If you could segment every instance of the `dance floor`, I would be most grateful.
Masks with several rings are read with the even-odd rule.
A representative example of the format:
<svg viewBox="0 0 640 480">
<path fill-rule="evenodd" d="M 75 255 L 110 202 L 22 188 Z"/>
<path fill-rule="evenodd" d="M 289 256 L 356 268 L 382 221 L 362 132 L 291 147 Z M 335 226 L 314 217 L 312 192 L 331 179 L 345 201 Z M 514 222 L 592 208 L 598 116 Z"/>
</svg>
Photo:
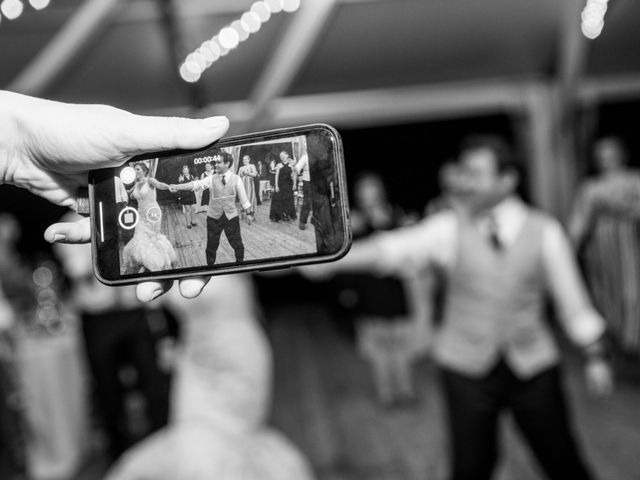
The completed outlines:
<svg viewBox="0 0 640 480">
<path fill-rule="evenodd" d="M 250 226 L 244 221 L 240 221 L 241 233 L 245 249 L 245 260 L 262 259 L 272 257 L 297 255 L 317 252 L 314 226 L 309 222 L 306 230 L 299 230 L 297 221 L 285 222 L 273 222 L 269 220 L 270 201 L 266 201 L 257 207 L 255 214 L 255 220 Z M 165 234 L 175 249 L 180 267 L 206 265 L 205 251 L 207 240 L 207 217 L 204 211 L 195 215 L 197 225 L 187 230 L 185 217 L 180 206 L 176 204 L 162 205 L 163 216 L 161 231 Z M 234 252 L 223 232 L 217 253 L 216 264 L 235 262 Z"/>
<path fill-rule="evenodd" d="M 274 398 L 270 423 L 288 436 L 308 457 L 319 480 L 445 480 L 447 473 L 447 451 L 443 400 L 434 369 L 426 360 L 416 366 L 415 372 L 420 398 L 419 402 L 407 408 L 391 410 L 380 407 L 375 400 L 368 366 L 356 355 L 352 343 L 340 333 L 323 305 L 310 304 L 284 307 L 267 312 L 267 330 L 274 349 Z M 579 360 L 571 355 L 566 366 L 566 383 L 576 427 L 586 455 L 598 478 L 604 480 L 637 480 L 640 476 L 640 383 L 621 382 L 610 400 L 592 399 L 585 390 Z M 495 480 L 543 480 L 543 476 L 538 472 L 508 416 L 502 428 L 502 462 L 496 474 Z M 74 480 L 95 480 L 101 478 L 107 465 L 103 458 L 94 458 Z"/>
<path fill-rule="evenodd" d="M 272 423 L 287 434 L 305 453 L 312 463 L 319 480 L 445 480 L 447 472 L 446 430 L 443 400 L 434 369 L 426 360 L 418 364 L 415 373 L 421 399 L 417 404 L 403 409 L 388 410 L 375 403 L 369 368 L 355 353 L 352 343 L 339 332 L 322 305 L 285 308 L 271 314 L 270 336 L 274 344 L 275 366 L 275 391 Z M 599 479 L 636 480 L 640 477 L 640 384 L 620 383 L 614 395 L 608 400 L 595 400 L 586 393 L 578 358 L 569 358 L 566 367 L 566 382 L 576 426 L 585 454 Z M 503 461 L 495 476 L 496 480 L 543 480 L 543 476 L 538 472 L 508 416 L 502 429 Z"/>
</svg>

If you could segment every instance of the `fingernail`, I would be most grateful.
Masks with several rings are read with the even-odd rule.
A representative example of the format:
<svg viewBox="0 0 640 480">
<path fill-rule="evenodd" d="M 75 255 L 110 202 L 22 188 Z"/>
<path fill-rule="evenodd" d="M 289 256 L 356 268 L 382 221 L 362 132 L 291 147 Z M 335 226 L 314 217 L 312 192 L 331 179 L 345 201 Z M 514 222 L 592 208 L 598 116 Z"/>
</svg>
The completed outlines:
<svg viewBox="0 0 640 480">
<path fill-rule="evenodd" d="M 225 116 L 218 116 L 214 117 L 210 117 L 203 120 L 203 122 L 207 127 L 216 128 L 221 126 L 228 122 L 228 118 Z"/>
<path fill-rule="evenodd" d="M 155 290 L 152 295 L 151 300 L 153 300 L 155 299 L 163 293 L 164 292 L 160 289 L 156 290 Z"/>
<path fill-rule="evenodd" d="M 66 235 L 59 233 L 54 234 L 52 241 L 51 239 L 50 242 L 50 243 L 54 243 L 65 239 L 66 237 Z"/>
</svg>

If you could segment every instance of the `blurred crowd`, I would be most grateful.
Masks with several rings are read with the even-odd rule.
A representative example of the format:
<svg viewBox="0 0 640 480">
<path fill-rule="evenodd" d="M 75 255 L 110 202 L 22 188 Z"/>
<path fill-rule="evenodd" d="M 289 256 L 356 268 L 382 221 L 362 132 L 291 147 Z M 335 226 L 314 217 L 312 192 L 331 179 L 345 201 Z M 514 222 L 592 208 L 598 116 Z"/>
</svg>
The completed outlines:
<svg viewBox="0 0 640 480">
<path fill-rule="evenodd" d="M 545 295 L 553 297 L 558 323 L 586 358 L 586 378 L 594 394 L 609 395 L 614 387 L 610 367 L 622 376 L 640 362 L 640 173 L 629 167 L 623 142 L 614 136 L 598 140 L 593 147 L 593 174 L 584 180 L 576 195 L 574 209 L 562 229 L 554 218 L 525 204 L 516 194 L 521 169 L 501 137 L 485 136 L 465 141 L 458 157 L 444 162 L 439 171 L 440 196 L 428 200 L 422 215 L 404 211 L 389 196 L 381 173 L 365 171 L 354 177 L 351 219 L 354 238 L 353 252 L 332 266 L 302 272 L 316 282 L 330 279 L 335 300 L 353 322 L 354 348 L 370 366 L 373 397 L 386 409 L 411 408 L 419 399 L 412 368 L 417 360 L 431 356 L 440 367 L 448 410 L 453 479 L 490 478 L 497 460 L 496 422 L 501 410 L 510 409 L 548 478 L 593 478 L 572 429 L 556 367 L 565 351 L 552 339 L 559 331 L 542 322 Z M 220 277 L 198 300 L 184 300 L 177 295 L 146 305 L 139 304 L 131 287 L 105 288 L 92 274 L 89 246 L 57 244 L 51 254 L 26 258 L 19 253 L 20 223 L 8 214 L 0 215 L 0 451 L 0 479 L 71 478 L 87 458 L 100 454 L 112 468 L 109 479 L 158 478 L 313 479 L 311 468 L 298 447 L 267 425 L 272 375 L 271 350 L 260 321 L 261 310 L 249 276 Z M 512 318 L 519 323 L 516 330 L 505 325 Z M 585 277 L 588 294 L 581 290 Z"/>
</svg>

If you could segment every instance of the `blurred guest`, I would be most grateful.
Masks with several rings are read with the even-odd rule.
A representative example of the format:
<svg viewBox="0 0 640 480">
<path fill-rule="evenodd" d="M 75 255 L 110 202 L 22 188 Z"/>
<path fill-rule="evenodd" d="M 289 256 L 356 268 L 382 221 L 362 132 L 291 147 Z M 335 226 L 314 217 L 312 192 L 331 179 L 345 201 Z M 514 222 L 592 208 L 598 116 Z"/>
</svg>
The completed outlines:
<svg viewBox="0 0 640 480">
<path fill-rule="evenodd" d="M 257 173 L 254 179 L 254 188 L 256 195 L 257 205 L 261 205 L 262 202 L 260 196 L 260 181 L 264 174 L 264 165 L 262 161 L 258 160 L 254 164 Z"/>
<path fill-rule="evenodd" d="M 627 166 L 627 155 L 623 144 L 618 137 L 606 137 L 594 143 L 593 152 L 596 176 L 585 181 L 579 190 L 569 224 L 569 230 L 574 243 L 582 253 L 586 275 L 596 306 L 605 314 L 615 343 L 622 351 L 636 356 L 640 355 L 640 172 Z"/>
<path fill-rule="evenodd" d="M 27 463 L 25 419 L 22 397 L 17 376 L 15 346 L 12 332 L 15 321 L 15 312 L 5 296 L 0 280 L 0 478 L 15 480 L 27 480 Z"/>
<path fill-rule="evenodd" d="M 374 266 L 385 272 L 402 272 L 431 265 L 442 270 L 447 281 L 445 312 L 432 349 L 434 359 L 439 367 L 448 408 L 452 460 L 451 479 L 491 479 L 498 459 L 498 421 L 504 411 L 509 410 L 546 475 L 557 480 L 592 478 L 574 439 L 560 375 L 560 352 L 544 316 L 544 296 L 548 291 L 555 302 L 562 325 L 571 340 L 582 348 L 586 356 L 585 373 L 589 388 L 596 394 L 608 394 L 612 387 L 611 371 L 603 355 L 604 321 L 591 305 L 575 263 L 570 245 L 559 223 L 548 215 L 524 204 L 515 194 L 519 179 L 518 168 L 506 143 L 496 136 L 471 137 L 463 143 L 459 157 L 460 173 L 460 197 L 465 208 L 437 214 L 414 226 L 388 233 L 357 243 L 346 257 L 335 264 L 314 268 L 319 273 L 340 269 L 367 269 Z"/>
<path fill-rule="evenodd" d="M 210 201 L 210 193 L 209 188 L 206 188 L 200 192 L 196 192 L 196 195 L 200 194 L 201 196 L 200 204 L 201 212 L 206 212 Z M 201 174 L 200 179 L 203 180 L 211 176 L 215 173 L 214 169 L 211 163 L 207 162 L 205 165 L 205 171 Z"/>
<path fill-rule="evenodd" d="M 377 397 L 381 404 L 391 406 L 412 400 L 414 396 L 414 388 L 411 376 L 412 345 L 414 338 L 404 280 L 395 275 L 381 275 L 374 273 L 362 273 L 354 277 L 354 289 L 357 298 L 355 305 L 357 343 L 361 354 L 372 364 Z M 351 214 L 353 233 L 356 240 L 364 238 L 378 231 L 394 230 L 404 224 L 405 216 L 400 208 L 390 203 L 382 179 L 375 173 L 364 173 L 355 182 L 355 207 Z"/>
<path fill-rule="evenodd" d="M 295 170 L 301 179 L 302 183 L 302 188 L 303 202 L 300 214 L 299 227 L 302 230 L 306 229 L 307 222 L 311 211 L 311 191 L 310 184 L 309 163 L 308 154 L 304 153 L 295 165 Z"/>
<path fill-rule="evenodd" d="M 258 177 L 258 173 L 254 164 L 251 163 L 251 159 L 249 155 L 245 155 L 243 158 L 243 164 L 238 171 L 238 175 L 241 179 L 244 185 L 245 191 L 248 199 L 251 204 L 251 210 L 256 213 L 257 209 L 257 192 L 254 180 Z"/>
<path fill-rule="evenodd" d="M 218 278 L 205 294 L 188 301 L 174 294 L 167 299 L 183 320 L 185 348 L 179 353 L 176 379 L 173 390 L 171 420 L 168 426 L 127 453 L 107 476 L 107 480 L 168 480 L 181 479 L 204 480 L 311 480 L 313 475 L 306 459 L 282 434 L 267 426 L 272 379 L 272 359 L 268 343 L 257 319 L 255 295 L 248 276 L 235 275 Z"/>
<path fill-rule="evenodd" d="M 282 151 L 279 155 L 279 160 L 275 167 L 275 192 L 272 201 L 270 212 L 270 220 L 275 222 L 282 221 L 290 221 L 295 220 L 297 216 L 294 201 L 294 185 L 293 171 L 290 165 L 290 158 L 288 152 Z"/>
<path fill-rule="evenodd" d="M 188 230 L 197 225 L 195 221 L 195 213 L 196 197 L 194 191 L 178 191 L 178 198 L 179 202 L 182 206 L 183 212 L 185 216 L 186 225 Z M 179 175 L 177 183 L 182 184 L 191 182 L 197 179 L 191 174 L 188 165 L 183 165 L 181 174 Z"/>
<path fill-rule="evenodd" d="M 432 215 L 455 207 L 456 197 L 459 187 L 459 169 L 454 159 L 449 159 L 440 168 L 438 172 L 438 181 L 440 189 L 440 195 L 428 203 L 424 212 L 424 216 Z"/>
<path fill-rule="evenodd" d="M 165 338 L 176 335 L 175 321 L 165 312 L 156 315 L 153 309 L 144 308 L 136 298 L 133 287 L 108 287 L 98 282 L 93 275 L 89 245 L 71 245 L 57 244 L 55 251 L 71 284 L 70 306 L 76 310 L 81 317 L 82 331 L 88 362 L 100 415 L 108 441 L 108 454 L 113 461 L 138 439 L 128 424 L 125 407 L 126 386 L 121 375 L 124 368 L 134 368 L 137 386 L 145 399 L 145 421 L 148 433 L 158 430 L 167 423 L 170 379 L 169 372 L 162 368 L 162 352 L 159 348 Z M 64 220 L 71 220 L 75 215 L 67 215 Z"/>
</svg>

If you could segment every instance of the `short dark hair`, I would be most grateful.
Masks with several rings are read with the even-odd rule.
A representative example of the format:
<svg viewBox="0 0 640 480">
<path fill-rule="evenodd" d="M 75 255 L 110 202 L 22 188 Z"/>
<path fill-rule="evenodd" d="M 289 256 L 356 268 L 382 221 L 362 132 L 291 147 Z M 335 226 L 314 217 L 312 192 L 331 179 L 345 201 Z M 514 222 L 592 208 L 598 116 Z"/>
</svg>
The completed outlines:
<svg viewBox="0 0 640 480">
<path fill-rule="evenodd" d="M 231 165 L 233 164 L 233 158 L 231 154 L 227 152 L 220 150 L 222 151 L 219 151 L 214 154 L 214 158 L 218 155 L 224 164 L 225 163 Z"/>
<path fill-rule="evenodd" d="M 488 149 L 493 153 L 496 160 L 496 170 L 499 174 L 510 173 L 522 174 L 522 169 L 520 163 L 516 158 L 512 148 L 500 135 L 481 135 L 475 134 L 467 137 L 462 141 L 459 152 L 459 159 L 465 153 L 473 150 Z"/>
</svg>

